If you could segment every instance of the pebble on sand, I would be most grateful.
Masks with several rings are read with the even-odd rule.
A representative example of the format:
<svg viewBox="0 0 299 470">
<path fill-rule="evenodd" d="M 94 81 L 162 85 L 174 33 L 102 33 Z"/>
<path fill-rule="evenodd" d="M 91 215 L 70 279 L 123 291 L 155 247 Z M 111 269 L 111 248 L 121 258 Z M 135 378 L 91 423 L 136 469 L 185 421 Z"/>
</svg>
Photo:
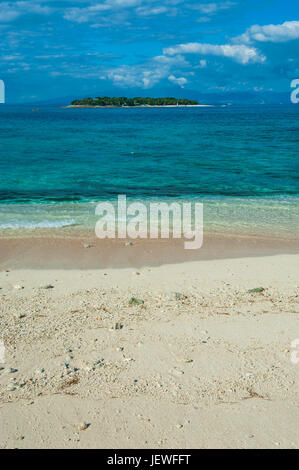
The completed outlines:
<svg viewBox="0 0 299 470">
<path fill-rule="evenodd" d="M 171 292 L 170 294 L 166 295 L 166 299 L 169 301 L 182 301 L 187 299 L 187 296 L 179 292 Z"/>
<path fill-rule="evenodd" d="M 265 288 L 261 287 L 257 287 L 257 288 L 250 289 L 249 288 L 248 293 L 261 293 L 265 291 Z"/>
<path fill-rule="evenodd" d="M 168 372 L 171 372 L 169 373 L 176 376 L 180 376 L 184 375 L 184 371 L 175 369 L 172 369 Z"/>
<path fill-rule="evenodd" d="M 77 427 L 78 431 L 80 432 L 86 430 L 88 428 L 88 424 L 85 422 L 83 422 L 77 425 Z"/>
<path fill-rule="evenodd" d="M 14 316 L 15 319 L 21 319 L 25 318 L 26 315 L 21 313 L 22 314 L 18 313 L 15 313 Z"/>
<path fill-rule="evenodd" d="M 140 299 L 133 297 L 129 300 L 129 305 L 131 306 L 138 305 L 136 306 L 140 305 L 143 305 L 144 303 L 144 301 Z"/>
</svg>

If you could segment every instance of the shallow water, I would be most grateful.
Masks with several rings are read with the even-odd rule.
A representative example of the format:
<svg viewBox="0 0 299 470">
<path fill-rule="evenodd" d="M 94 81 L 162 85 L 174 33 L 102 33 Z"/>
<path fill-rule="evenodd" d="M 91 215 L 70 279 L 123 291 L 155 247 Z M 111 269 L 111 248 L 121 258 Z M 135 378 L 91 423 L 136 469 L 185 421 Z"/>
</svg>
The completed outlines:
<svg viewBox="0 0 299 470">
<path fill-rule="evenodd" d="M 27 107 L 17 107 L 0 105 L 0 230 L 2 234 L 12 230 L 55 229 L 62 227 L 93 227 L 97 219 L 94 213 L 96 203 L 102 200 L 114 200 L 118 194 L 126 194 L 130 200 L 196 200 L 204 203 L 204 220 L 206 229 L 216 232 L 230 231 L 239 233 L 293 235 L 298 231 L 299 171 L 298 147 L 299 137 L 299 107 L 295 105 L 267 106 L 234 106 L 207 108 L 95 109 L 63 109 L 42 107 L 38 113 Z"/>
</svg>

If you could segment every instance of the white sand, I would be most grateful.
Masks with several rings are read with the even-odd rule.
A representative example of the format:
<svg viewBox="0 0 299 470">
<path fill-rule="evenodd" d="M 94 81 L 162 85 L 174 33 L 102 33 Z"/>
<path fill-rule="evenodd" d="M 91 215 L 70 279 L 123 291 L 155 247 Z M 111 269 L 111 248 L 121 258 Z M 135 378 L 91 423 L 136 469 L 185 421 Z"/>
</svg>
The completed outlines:
<svg viewBox="0 0 299 470">
<path fill-rule="evenodd" d="M 135 269 L 95 270 L 18 270 L 0 273 L 0 334 L 6 345 L 6 361 L 0 374 L 0 448 L 272 448 L 296 448 L 299 442 L 299 412 L 297 396 L 299 364 L 291 363 L 291 342 L 299 337 L 298 320 L 299 255 L 280 255 L 266 257 L 193 262 L 150 268 Z M 130 297 L 142 299 L 145 305 L 129 306 Z M 248 289 L 262 286 L 267 289 L 262 293 L 248 294 Z M 84 421 L 90 426 L 80 433 L 76 426 Z M 52 284 L 54 289 L 41 289 L 40 285 Z M 123 325 L 121 329 L 111 329 L 117 322 Z"/>
</svg>

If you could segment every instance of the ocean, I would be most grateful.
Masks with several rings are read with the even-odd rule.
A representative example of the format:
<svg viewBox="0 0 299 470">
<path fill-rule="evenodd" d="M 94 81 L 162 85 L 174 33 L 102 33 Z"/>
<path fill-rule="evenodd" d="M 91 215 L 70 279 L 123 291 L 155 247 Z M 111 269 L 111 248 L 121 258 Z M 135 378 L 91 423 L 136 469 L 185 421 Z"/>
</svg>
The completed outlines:
<svg viewBox="0 0 299 470">
<path fill-rule="evenodd" d="M 53 107 L 42 107 L 33 112 L 32 107 L 0 105 L 0 234 L 4 236 L 11 233 L 37 233 L 44 230 L 50 232 L 92 229 L 97 219 L 94 213 L 97 202 L 116 199 L 119 194 L 126 194 L 129 200 L 197 201 L 204 203 L 204 228 L 207 232 L 292 237 L 298 233 L 299 209 L 299 159 L 298 154 L 299 132 L 299 105 L 282 105 L 218 106 L 205 108 L 62 109 Z"/>
</svg>

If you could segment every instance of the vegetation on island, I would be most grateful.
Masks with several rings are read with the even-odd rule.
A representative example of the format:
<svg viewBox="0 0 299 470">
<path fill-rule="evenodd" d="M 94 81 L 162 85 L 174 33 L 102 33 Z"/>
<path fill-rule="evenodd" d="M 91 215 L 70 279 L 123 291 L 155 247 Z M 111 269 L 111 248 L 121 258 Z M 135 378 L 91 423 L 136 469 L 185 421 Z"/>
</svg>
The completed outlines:
<svg viewBox="0 0 299 470">
<path fill-rule="evenodd" d="M 72 106 L 85 106 L 118 107 L 123 107 L 146 106 L 175 106 L 196 105 L 199 103 L 194 100 L 171 98 L 173 97 L 160 98 L 140 97 L 131 98 L 123 97 L 108 97 L 104 96 L 106 97 L 87 98 L 72 101 Z"/>
</svg>

